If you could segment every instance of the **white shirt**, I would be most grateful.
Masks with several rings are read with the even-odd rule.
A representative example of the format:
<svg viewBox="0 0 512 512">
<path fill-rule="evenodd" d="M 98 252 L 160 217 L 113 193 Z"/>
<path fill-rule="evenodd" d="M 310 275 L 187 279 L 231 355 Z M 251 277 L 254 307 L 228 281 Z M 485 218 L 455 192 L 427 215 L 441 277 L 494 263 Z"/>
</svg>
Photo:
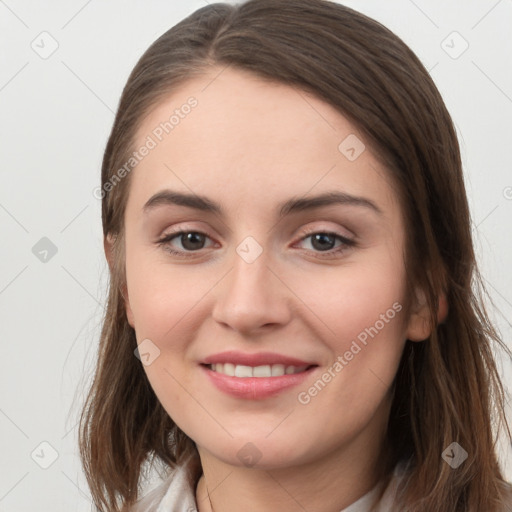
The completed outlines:
<svg viewBox="0 0 512 512">
<path fill-rule="evenodd" d="M 197 504 L 195 498 L 195 489 L 191 482 L 189 470 L 189 463 L 192 457 L 183 464 L 175 468 L 164 481 L 143 498 L 132 508 L 130 512 L 197 512 Z M 375 512 L 392 512 L 397 491 L 397 487 L 404 475 L 406 467 L 404 463 L 399 463 L 394 470 L 392 478 Z M 369 512 L 372 501 L 379 492 L 380 488 L 380 482 L 373 489 L 346 508 L 339 512 Z"/>
</svg>

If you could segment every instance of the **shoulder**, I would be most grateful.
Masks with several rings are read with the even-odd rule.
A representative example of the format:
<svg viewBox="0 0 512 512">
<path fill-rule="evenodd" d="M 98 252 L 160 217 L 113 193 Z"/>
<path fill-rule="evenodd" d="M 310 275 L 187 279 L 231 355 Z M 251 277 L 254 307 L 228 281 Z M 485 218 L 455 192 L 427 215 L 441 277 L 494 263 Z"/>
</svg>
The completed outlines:
<svg viewBox="0 0 512 512">
<path fill-rule="evenodd" d="M 403 493 L 407 487 L 412 470 L 413 461 L 411 459 L 398 462 L 393 471 L 392 477 L 383 497 L 380 507 L 376 512 L 391 512 L 396 509 L 396 505 L 401 503 L 401 498 Z M 512 483 L 501 481 L 500 485 L 501 489 L 503 505 L 498 512 L 512 512 Z"/>
<path fill-rule="evenodd" d="M 512 512 L 512 482 L 507 482 L 504 486 L 504 492 L 503 490 L 504 500 L 504 506 L 502 512 Z"/>
<path fill-rule="evenodd" d="M 396 465 L 378 507 L 378 512 L 384 512 L 393 511 L 396 507 L 396 505 L 400 500 L 402 494 L 407 485 L 409 474 L 410 476 L 412 460 L 401 460 Z"/>
<path fill-rule="evenodd" d="M 397 500 L 397 496 L 400 494 L 400 485 L 409 472 L 409 466 L 404 462 L 399 462 L 388 476 L 379 482 L 373 489 L 346 508 L 342 512 L 367 512 L 371 511 L 378 512 L 391 512 L 396 509 L 395 505 Z"/>
</svg>

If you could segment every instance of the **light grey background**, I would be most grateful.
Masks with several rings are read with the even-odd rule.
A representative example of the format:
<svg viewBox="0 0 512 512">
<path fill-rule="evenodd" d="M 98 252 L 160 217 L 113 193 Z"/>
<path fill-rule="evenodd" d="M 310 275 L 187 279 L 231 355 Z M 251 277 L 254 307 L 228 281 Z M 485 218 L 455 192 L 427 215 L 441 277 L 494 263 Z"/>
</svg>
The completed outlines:
<svg viewBox="0 0 512 512">
<path fill-rule="evenodd" d="M 0 402 L 0 512 L 47 510 L 58 512 L 86 511 L 91 509 L 88 490 L 80 467 L 76 441 L 77 417 L 92 370 L 106 291 L 107 268 L 103 256 L 99 200 L 91 192 L 99 185 L 101 159 L 123 85 L 141 53 L 160 35 L 191 12 L 207 4 L 203 1 L 74 0 L 45 2 L 0 0 L 0 44 L 2 49 L 0 72 L 0 231 L 2 236 L 0 278 L 1 393 Z M 404 39 L 429 69 L 456 123 L 461 142 L 479 260 L 492 297 L 503 316 L 492 314 L 510 346 L 512 334 L 504 319 L 512 316 L 512 243 L 510 226 L 512 215 L 512 45 L 509 32 L 512 25 L 512 0 L 447 1 L 405 0 L 356 0 L 342 2 L 379 20 Z M 512 480 L 512 452 L 504 443 L 500 450 L 508 480 Z M 512 363 L 501 360 L 500 367 L 510 388 Z M 39 242 L 46 236 L 58 251 L 53 255 L 47 241 Z"/>
</svg>

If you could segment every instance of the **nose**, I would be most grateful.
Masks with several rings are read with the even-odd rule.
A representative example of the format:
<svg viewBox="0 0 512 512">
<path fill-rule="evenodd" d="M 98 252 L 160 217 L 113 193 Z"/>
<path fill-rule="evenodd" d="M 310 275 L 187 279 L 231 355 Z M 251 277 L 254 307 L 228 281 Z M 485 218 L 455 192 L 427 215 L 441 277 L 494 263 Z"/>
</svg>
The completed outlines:
<svg viewBox="0 0 512 512">
<path fill-rule="evenodd" d="M 291 309 L 290 305 L 293 295 L 280 274 L 277 266 L 272 264 L 264 251 L 255 261 L 250 263 L 246 261 L 236 253 L 234 257 L 233 266 L 216 288 L 217 293 L 212 315 L 217 322 L 240 333 L 249 334 L 255 334 L 263 328 L 282 326 L 289 322 L 291 317 Z"/>
</svg>

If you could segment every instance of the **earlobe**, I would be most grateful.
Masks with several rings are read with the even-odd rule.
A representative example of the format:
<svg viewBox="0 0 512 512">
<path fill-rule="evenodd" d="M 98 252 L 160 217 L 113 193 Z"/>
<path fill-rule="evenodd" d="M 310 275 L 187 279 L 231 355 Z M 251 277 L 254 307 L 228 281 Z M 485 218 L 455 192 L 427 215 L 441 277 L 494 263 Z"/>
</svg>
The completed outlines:
<svg viewBox="0 0 512 512">
<path fill-rule="evenodd" d="M 135 328 L 134 321 L 134 316 L 131 307 L 126 283 L 124 283 L 121 288 L 121 294 L 123 298 L 125 307 L 126 314 L 129 325 L 133 328 Z"/>
<path fill-rule="evenodd" d="M 126 314 L 129 325 L 133 328 L 135 328 L 134 316 L 128 299 L 128 295 L 126 289 L 126 287 L 124 287 L 123 292 L 123 294 L 125 305 Z"/>
<path fill-rule="evenodd" d="M 417 299 L 416 306 L 411 313 L 407 331 L 407 339 L 417 342 L 426 340 L 430 335 L 432 331 L 437 326 L 432 326 L 431 323 L 430 311 L 423 291 L 417 289 L 416 294 Z M 439 297 L 437 313 L 437 323 L 443 323 L 447 317 L 448 311 L 448 304 L 445 292 L 442 292 Z"/>
<path fill-rule="evenodd" d="M 412 313 L 410 318 L 406 337 L 411 341 L 418 342 L 426 340 L 429 336 L 431 332 L 429 319 L 424 315 L 420 313 Z"/>
<path fill-rule="evenodd" d="M 114 259 L 113 254 L 113 242 L 111 234 L 110 233 L 104 237 L 104 250 L 108 265 L 109 265 L 110 271 L 112 274 L 113 270 L 113 263 Z"/>
</svg>

